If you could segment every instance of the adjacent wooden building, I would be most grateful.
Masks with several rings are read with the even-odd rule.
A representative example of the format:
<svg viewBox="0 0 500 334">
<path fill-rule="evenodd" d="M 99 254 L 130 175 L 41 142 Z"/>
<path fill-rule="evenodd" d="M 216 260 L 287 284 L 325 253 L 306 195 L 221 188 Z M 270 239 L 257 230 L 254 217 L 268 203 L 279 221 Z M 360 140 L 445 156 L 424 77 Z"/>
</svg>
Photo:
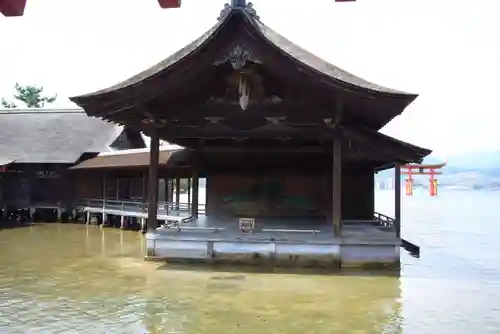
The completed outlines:
<svg viewBox="0 0 500 334">
<path fill-rule="evenodd" d="M 92 157 L 101 152 L 125 149 L 146 147 L 140 132 L 95 118 L 89 118 L 81 109 L 5 109 L 0 111 L 0 123 L 2 127 L 0 135 L 0 207 L 4 213 L 20 209 L 30 209 L 34 212 L 37 208 L 60 209 L 71 208 L 75 199 L 75 184 L 73 175 L 69 172 L 68 167 Z"/>
<path fill-rule="evenodd" d="M 372 238 L 380 233 L 371 227 L 353 231 L 351 223 L 356 221 L 361 224 L 374 221 L 374 185 L 373 176 L 376 171 L 422 160 L 430 151 L 382 134 L 379 130 L 403 111 L 418 96 L 372 83 L 328 63 L 291 42 L 262 23 L 251 5 L 239 0 L 224 8 L 216 24 L 198 39 L 151 68 L 114 86 L 92 93 L 72 98 L 88 115 L 133 128 L 151 137 L 148 190 L 150 255 L 162 258 L 200 258 L 211 260 L 224 257 L 226 253 L 255 253 L 251 242 L 238 234 L 239 218 L 252 218 L 262 233 L 253 235 L 253 241 L 268 250 L 270 259 L 275 259 L 279 252 L 275 249 L 291 242 L 300 248 L 287 248 L 289 253 L 300 252 L 304 245 L 317 245 L 317 253 L 349 263 L 375 255 L 372 245 L 386 245 L 393 261 L 400 243 L 400 208 L 398 203 L 395 220 L 382 239 Z M 173 176 L 188 172 L 193 178 L 207 177 L 206 223 L 236 233 L 196 236 L 196 246 L 183 238 L 189 233 L 172 235 L 163 230 L 155 232 L 158 225 L 156 214 L 160 154 L 159 139 L 183 146 L 189 159 L 169 171 Z M 322 235 L 321 242 L 311 237 L 281 237 L 314 227 Z M 371 246 L 358 253 L 360 245 Z M 272 228 L 278 219 L 280 228 Z M 399 202 L 399 189 L 394 199 Z M 221 247 L 221 237 L 226 243 Z"/>
<path fill-rule="evenodd" d="M 135 202 L 147 203 L 148 171 L 150 164 L 150 153 L 148 148 L 144 149 L 133 149 L 101 153 L 93 158 L 81 162 L 70 168 L 77 181 L 75 195 L 79 200 L 96 200 L 100 199 L 109 203 L 113 201 L 126 203 Z M 158 175 L 158 197 L 161 202 L 174 202 L 179 203 L 180 190 L 190 191 L 192 183 L 190 178 L 193 173 L 189 168 L 190 153 L 177 145 L 165 145 L 160 148 L 159 152 Z M 185 180 L 181 186 L 181 179 Z"/>
</svg>

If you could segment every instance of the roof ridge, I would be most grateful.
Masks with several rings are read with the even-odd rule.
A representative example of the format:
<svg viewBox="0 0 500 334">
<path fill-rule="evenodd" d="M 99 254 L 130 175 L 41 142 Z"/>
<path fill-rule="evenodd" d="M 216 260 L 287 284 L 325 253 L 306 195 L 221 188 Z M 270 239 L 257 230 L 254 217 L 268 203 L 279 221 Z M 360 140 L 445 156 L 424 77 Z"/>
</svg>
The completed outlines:
<svg viewBox="0 0 500 334">
<path fill-rule="evenodd" d="M 230 17 L 232 13 L 236 12 L 240 12 L 256 20 L 261 20 L 257 13 L 252 2 L 240 1 L 236 0 L 232 0 L 230 4 L 226 3 L 221 11 L 219 16 L 216 20 L 221 21 L 227 20 Z"/>
</svg>

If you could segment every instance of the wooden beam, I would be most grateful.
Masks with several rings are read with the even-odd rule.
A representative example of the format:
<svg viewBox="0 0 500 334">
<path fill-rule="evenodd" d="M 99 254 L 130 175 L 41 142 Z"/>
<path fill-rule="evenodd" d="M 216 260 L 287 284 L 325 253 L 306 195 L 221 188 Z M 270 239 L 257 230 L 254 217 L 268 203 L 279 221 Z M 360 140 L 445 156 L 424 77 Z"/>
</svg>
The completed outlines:
<svg viewBox="0 0 500 334">
<path fill-rule="evenodd" d="M 270 147 L 268 148 L 262 147 L 258 148 L 248 147 L 234 147 L 236 148 L 228 147 L 204 147 L 200 149 L 201 152 L 208 153 L 232 154 L 236 154 L 244 152 L 246 154 L 260 153 L 267 154 L 279 154 L 283 153 L 306 154 L 313 154 L 322 153 L 329 154 L 330 150 L 326 147 L 317 146 L 319 147 L 307 147 L 285 148 L 274 148 Z"/>
<path fill-rule="evenodd" d="M 245 113 L 242 113 L 240 104 L 218 103 L 209 100 L 202 103 L 197 103 L 166 105 L 162 106 L 158 104 L 150 108 L 153 115 L 159 118 L 183 120 L 202 119 L 206 117 L 239 118 L 243 121 L 257 117 L 288 117 L 303 120 L 317 119 L 319 121 L 324 118 L 335 118 L 335 113 L 330 106 L 311 103 L 298 103 L 295 101 L 283 101 L 282 103 L 268 104 L 251 103 Z M 238 102 L 235 98 L 234 102 Z"/>
<path fill-rule="evenodd" d="M 401 173 L 401 174 L 406 175 L 439 175 L 444 174 L 441 172 L 410 172 L 406 171 Z"/>
<path fill-rule="evenodd" d="M 182 139 L 225 139 L 244 138 L 267 139 L 279 139 L 285 137 L 289 137 L 299 139 L 314 139 L 333 138 L 332 131 L 323 126 L 301 129 L 292 129 L 280 131 L 269 131 L 257 129 L 245 130 L 239 129 L 223 130 L 194 127 L 190 127 L 185 125 L 180 125 L 178 126 L 166 126 L 161 128 L 159 133 L 161 137 L 167 140 Z"/>
</svg>

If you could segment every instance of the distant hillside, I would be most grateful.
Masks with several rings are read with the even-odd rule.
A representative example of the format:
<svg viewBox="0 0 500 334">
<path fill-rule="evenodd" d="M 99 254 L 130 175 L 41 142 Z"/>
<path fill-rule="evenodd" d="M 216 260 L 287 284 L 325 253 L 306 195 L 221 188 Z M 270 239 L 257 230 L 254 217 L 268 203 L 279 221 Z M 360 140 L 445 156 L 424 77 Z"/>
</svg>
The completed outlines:
<svg viewBox="0 0 500 334">
<path fill-rule="evenodd" d="M 426 157 L 423 162 L 423 164 L 439 164 L 444 162 L 444 159 L 438 158 L 431 155 L 431 156 Z"/>
<path fill-rule="evenodd" d="M 458 155 L 454 156 L 450 156 L 446 159 L 447 164 L 442 170 L 443 174 L 438 177 L 439 183 L 444 186 L 454 186 L 458 185 L 470 188 L 489 188 L 500 189 L 500 151 L 492 151 L 488 152 L 477 152 Z M 387 170 L 377 174 L 376 181 L 384 182 L 393 178 L 393 170 Z M 430 156 L 424 159 L 424 164 L 434 164 L 443 162 L 445 160 L 432 156 Z M 425 177 L 415 177 L 415 185 L 426 185 L 429 180 Z"/>
<path fill-rule="evenodd" d="M 471 170 L 478 171 L 478 170 L 485 171 L 500 171 L 500 151 L 493 151 L 491 152 L 477 152 L 466 154 L 451 156 L 448 159 L 448 167 L 451 169 L 457 169 L 463 171 Z"/>
</svg>

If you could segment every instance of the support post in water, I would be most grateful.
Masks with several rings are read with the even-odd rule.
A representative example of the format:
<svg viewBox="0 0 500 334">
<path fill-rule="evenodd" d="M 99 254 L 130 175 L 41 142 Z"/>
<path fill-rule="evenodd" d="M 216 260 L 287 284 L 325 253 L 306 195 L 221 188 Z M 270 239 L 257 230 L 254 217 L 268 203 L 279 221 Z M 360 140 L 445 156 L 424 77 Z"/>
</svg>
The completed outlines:
<svg viewBox="0 0 500 334">
<path fill-rule="evenodd" d="M 33 221 L 34 221 L 35 214 L 36 212 L 36 208 L 32 207 L 29 208 L 29 212 L 30 220 Z"/>
<path fill-rule="evenodd" d="M 342 178 L 342 145 L 341 138 L 338 133 L 333 140 L 333 150 L 332 155 L 333 159 L 332 164 L 332 182 L 333 180 L 332 189 L 332 215 L 333 229 L 335 237 L 340 237 L 342 228 L 341 223 L 341 213 L 342 203 L 341 199 L 342 185 L 341 186 Z"/>
<path fill-rule="evenodd" d="M 175 209 L 178 210 L 179 210 L 180 202 L 180 178 L 178 177 L 176 177 L 175 182 Z"/>
<path fill-rule="evenodd" d="M 429 192 L 430 196 L 437 196 L 438 194 L 438 185 L 437 180 L 435 177 L 435 173 L 436 173 L 434 169 L 431 169 L 429 173 L 430 177 L 429 182 Z"/>
<path fill-rule="evenodd" d="M 398 238 L 400 238 L 401 234 L 401 167 L 398 163 L 395 166 L 395 171 L 394 175 L 395 181 L 394 185 L 395 191 L 395 220 L 394 225 L 397 239 Z"/>
<path fill-rule="evenodd" d="M 106 212 L 105 214 L 106 207 L 107 189 L 107 173 L 105 172 L 103 176 L 102 193 L 102 198 L 103 196 L 102 203 L 102 219 L 101 226 L 105 226 L 104 225 L 107 219 Z"/>
<path fill-rule="evenodd" d="M 412 196 L 413 194 L 413 183 L 412 172 L 410 168 L 408 171 L 407 178 L 406 180 L 405 178 L 405 192 L 407 196 Z"/>
<path fill-rule="evenodd" d="M 154 231 L 158 226 L 157 218 L 158 208 L 158 179 L 159 157 L 159 139 L 157 129 L 153 125 L 150 135 L 151 140 L 150 145 L 150 158 L 149 173 L 148 196 L 148 214 L 147 227 L 148 231 Z"/>
<path fill-rule="evenodd" d="M 187 180 L 187 190 L 188 206 L 188 211 L 191 206 L 192 202 L 191 201 L 191 178 L 190 176 Z"/>
<path fill-rule="evenodd" d="M 193 177 L 193 196 L 192 201 L 191 214 L 194 218 L 198 218 L 199 212 L 199 177 L 196 173 Z"/>
</svg>

